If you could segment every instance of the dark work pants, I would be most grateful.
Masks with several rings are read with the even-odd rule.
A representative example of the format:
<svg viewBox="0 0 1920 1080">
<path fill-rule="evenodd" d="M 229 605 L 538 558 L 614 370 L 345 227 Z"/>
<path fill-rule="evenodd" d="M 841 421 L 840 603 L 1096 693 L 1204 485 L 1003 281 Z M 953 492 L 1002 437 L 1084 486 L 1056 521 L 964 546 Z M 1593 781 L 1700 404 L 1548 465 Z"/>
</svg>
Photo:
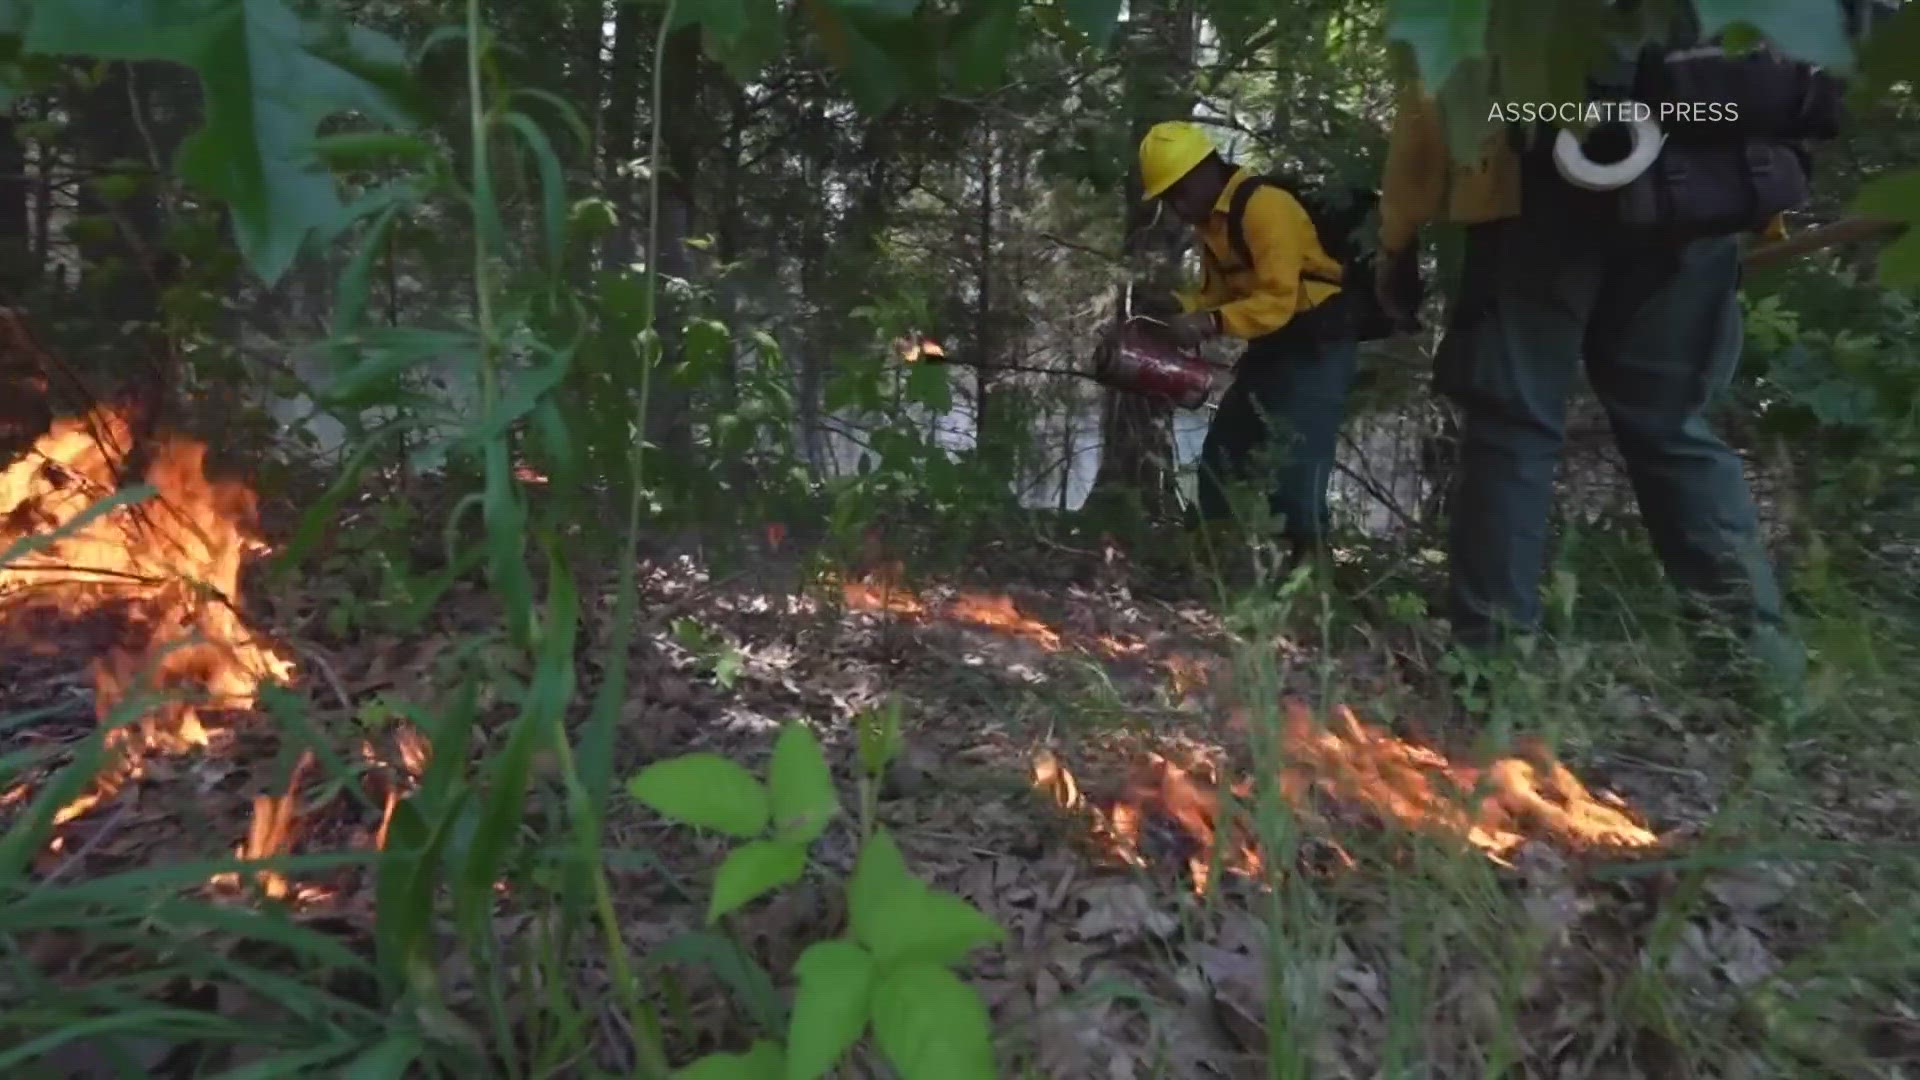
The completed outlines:
<svg viewBox="0 0 1920 1080">
<path fill-rule="evenodd" d="M 1230 516 L 1229 489 L 1238 484 L 1266 484 L 1268 507 L 1297 553 L 1319 549 L 1329 527 L 1327 492 L 1348 395 L 1356 367 L 1356 345 L 1351 335 L 1327 328 L 1339 326 L 1335 312 L 1318 310 L 1247 346 L 1210 426 L 1202 447 L 1198 481 L 1199 513 L 1204 520 L 1217 521 Z"/>
<path fill-rule="evenodd" d="M 1450 616 L 1459 642 L 1471 648 L 1493 644 L 1505 629 L 1532 631 L 1540 618 L 1539 580 L 1546 555 L 1547 519 L 1563 439 L 1566 401 L 1581 367 L 1606 411 L 1655 551 L 1692 612 L 1727 620 L 1769 659 L 1791 664 L 1798 650 L 1782 632 L 1782 603 L 1739 457 L 1710 430 L 1705 411 L 1734 375 L 1741 349 L 1740 245 L 1734 237 L 1681 241 L 1574 232 L 1566 216 L 1542 213 L 1470 229 L 1463 282 L 1436 369 L 1436 385 L 1464 410 L 1463 448 L 1450 532 Z"/>
</svg>

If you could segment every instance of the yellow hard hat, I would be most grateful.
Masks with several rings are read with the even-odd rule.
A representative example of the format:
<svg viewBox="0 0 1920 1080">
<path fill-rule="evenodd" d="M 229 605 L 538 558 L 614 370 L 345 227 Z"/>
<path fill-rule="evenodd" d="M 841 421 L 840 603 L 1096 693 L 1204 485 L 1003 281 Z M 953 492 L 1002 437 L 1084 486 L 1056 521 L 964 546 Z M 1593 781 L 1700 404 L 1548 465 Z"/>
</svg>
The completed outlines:
<svg viewBox="0 0 1920 1080">
<path fill-rule="evenodd" d="M 1216 151 L 1211 139 L 1197 124 L 1171 121 L 1158 124 L 1149 130 L 1139 146 L 1139 161 L 1145 201 L 1158 198 L 1194 168 Z"/>
</svg>

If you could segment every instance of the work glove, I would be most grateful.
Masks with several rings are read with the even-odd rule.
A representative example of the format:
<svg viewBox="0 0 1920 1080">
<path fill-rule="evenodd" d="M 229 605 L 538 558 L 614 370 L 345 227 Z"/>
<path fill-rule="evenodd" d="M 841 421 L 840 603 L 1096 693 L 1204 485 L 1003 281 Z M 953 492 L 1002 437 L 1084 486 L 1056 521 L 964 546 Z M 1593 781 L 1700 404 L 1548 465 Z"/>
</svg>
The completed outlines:
<svg viewBox="0 0 1920 1080">
<path fill-rule="evenodd" d="M 1180 314 L 1167 321 L 1165 335 L 1168 341 L 1176 347 L 1186 350 L 1196 350 L 1206 341 L 1220 332 L 1217 314 L 1211 311 L 1197 311 Z"/>
</svg>

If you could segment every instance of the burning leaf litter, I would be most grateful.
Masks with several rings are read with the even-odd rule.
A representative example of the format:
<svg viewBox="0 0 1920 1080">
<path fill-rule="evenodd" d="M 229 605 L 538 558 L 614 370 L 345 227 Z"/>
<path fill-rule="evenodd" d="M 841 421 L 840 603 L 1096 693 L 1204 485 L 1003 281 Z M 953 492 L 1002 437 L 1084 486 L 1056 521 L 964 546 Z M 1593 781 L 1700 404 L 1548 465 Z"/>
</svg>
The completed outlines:
<svg viewBox="0 0 1920 1080">
<path fill-rule="evenodd" d="M 92 662 L 95 722 L 107 724 L 123 703 L 151 694 L 166 698 L 108 736 L 117 760 L 86 794 L 56 812 L 55 824 L 65 824 L 110 798 L 125 781 L 141 776 L 148 753 L 176 755 L 212 744 L 211 714 L 252 708 L 263 685 L 289 683 L 296 671 L 291 660 L 248 627 L 239 613 L 241 564 L 269 549 L 255 534 L 256 496 L 243 483 L 208 479 L 204 469 L 207 447 L 193 440 L 172 437 L 154 444 L 145 478 L 153 497 L 94 512 L 96 504 L 118 493 L 132 441 L 132 426 L 122 412 L 104 408 L 84 417 L 58 419 L 25 456 L 0 471 L 0 547 L 23 549 L 0 569 L 0 644 L 58 652 L 59 628 L 94 620 L 111 628 L 112 640 Z M 277 836 L 278 817 L 263 826 Z"/>
</svg>

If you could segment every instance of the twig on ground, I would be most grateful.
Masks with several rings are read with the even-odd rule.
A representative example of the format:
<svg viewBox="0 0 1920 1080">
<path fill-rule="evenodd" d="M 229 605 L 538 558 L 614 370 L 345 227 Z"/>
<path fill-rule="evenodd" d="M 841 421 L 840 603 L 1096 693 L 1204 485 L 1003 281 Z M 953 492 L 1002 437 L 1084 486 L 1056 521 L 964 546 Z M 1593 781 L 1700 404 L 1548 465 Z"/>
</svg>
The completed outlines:
<svg viewBox="0 0 1920 1080">
<path fill-rule="evenodd" d="M 130 804 L 123 801 L 117 804 L 115 812 L 98 827 L 90 838 L 78 849 L 72 853 L 42 879 L 42 885 L 50 884 L 59 878 L 71 868 L 84 862 L 85 857 L 101 844 L 108 835 L 114 831 L 130 811 Z"/>
</svg>

